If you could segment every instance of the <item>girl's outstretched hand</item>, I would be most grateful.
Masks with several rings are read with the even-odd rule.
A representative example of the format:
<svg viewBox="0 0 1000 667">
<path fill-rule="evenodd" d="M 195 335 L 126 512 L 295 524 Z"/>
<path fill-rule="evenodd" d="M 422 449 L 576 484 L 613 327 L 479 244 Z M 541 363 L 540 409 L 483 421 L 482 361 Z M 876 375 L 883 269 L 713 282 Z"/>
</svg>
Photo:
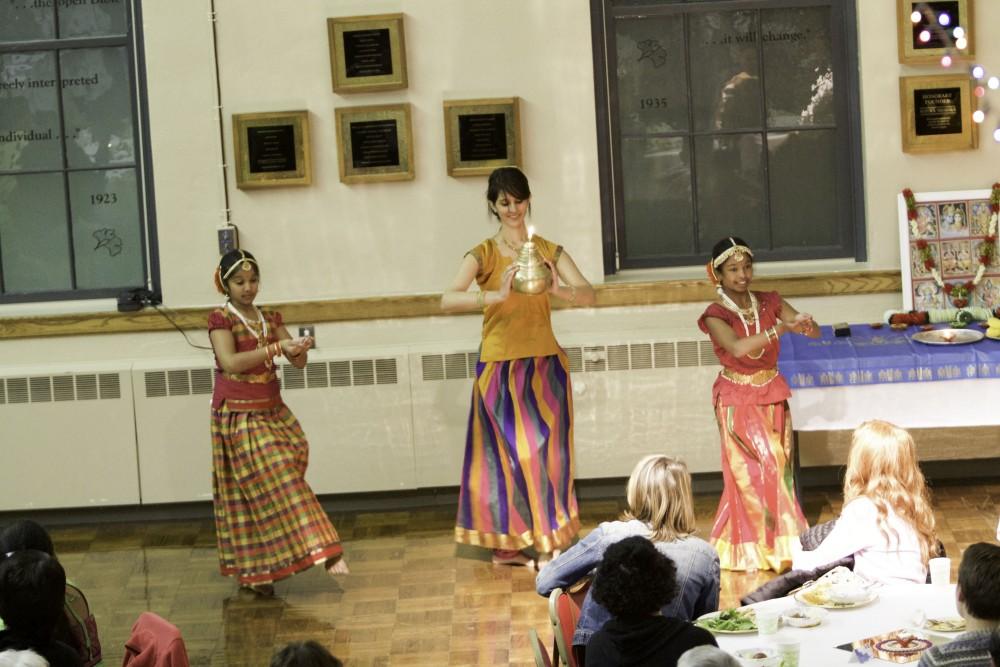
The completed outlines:
<svg viewBox="0 0 1000 667">
<path fill-rule="evenodd" d="M 280 341 L 282 350 L 286 357 L 291 356 L 298 356 L 309 349 L 313 346 L 314 338 L 307 336 L 289 339 L 284 339 Z"/>
<path fill-rule="evenodd" d="M 816 326 L 815 322 L 810 314 L 801 312 L 796 314 L 791 327 L 796 333 L 807 333 L 813 330 Z"/>
</svg>

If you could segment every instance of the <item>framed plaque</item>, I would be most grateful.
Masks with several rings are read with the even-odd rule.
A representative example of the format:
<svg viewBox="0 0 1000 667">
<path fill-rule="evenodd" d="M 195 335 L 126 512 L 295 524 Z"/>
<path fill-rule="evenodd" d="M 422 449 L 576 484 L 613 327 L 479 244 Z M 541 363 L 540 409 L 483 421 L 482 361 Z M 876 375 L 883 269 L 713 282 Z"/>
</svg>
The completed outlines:
<svg viewBox="0 0 1000 667">
<path fill-rule="evenodd" d="M 902 145 L 903 151 L 909 153 L 934 152 L 971 149 L 978 147 L 978 126 L 972 119 L 976 98 L 972 95 L 970 79 L 967 74 L 900 77 L 900 94 Z"/>
<path fill-rule="evenodd" d="M 471 176 L 484 175 L 499 167 L 521 165 L 521 156 L 518 97 L 490 99 L 454 100 L 444 102 L 445 136 L 448 174 L 452 176 Z"/>
<path fill-rule="evenodd" d="M 414 168 L 410 104 L 397 104 L 340 108 L 335 108 L 338 147 L 340 180 L 345 183 L 409 180 L 414 179 Z"/>
<path fill-rule="evenodd" d="M 903 64 L 918 65 L 939 64 L 945 54 L 957 60 L 966 60 L 974 58 L 974 33 L 973 0 L 897 0 L 898 50 L 899 62 Z M 960 27 L 964 32 L 965 48 L 957 49 L 955 30 Z M 926 31 L 925 40 L 920 35 Z M 920 17 L 914 22 L 913 17 Z"/>
<path fill-rule="evenodd" d="M 237 187 L 242 189 L 311 184 L 308 111 L 307 110 L 238 114 L 232 116 Z"/>
<path fill-rule="evenodd" d="M 339 94 L 393 90 L 407 88 L 407 82 L 403 14 L 392 14 L 331 18 L 327 19 L 333 90 Z"/>
</svg>

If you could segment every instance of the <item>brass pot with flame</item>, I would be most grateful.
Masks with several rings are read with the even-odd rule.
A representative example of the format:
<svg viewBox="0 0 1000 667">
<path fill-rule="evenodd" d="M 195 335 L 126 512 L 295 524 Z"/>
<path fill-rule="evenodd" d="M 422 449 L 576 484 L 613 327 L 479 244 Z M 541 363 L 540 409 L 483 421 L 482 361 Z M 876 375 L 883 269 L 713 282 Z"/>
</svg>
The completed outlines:
<svg viewBox="0 0 1000 667">
<path fill-rule="evenodd" d="M 552 276 L 548 265 L 544 262 L 533 241 L 529 238 L 522 246 L 515 261 L 517 267 L 512 286 L 515 291 L 525 294 L 541 294 L 546 292 L 552 284 Z"/>
</svg>

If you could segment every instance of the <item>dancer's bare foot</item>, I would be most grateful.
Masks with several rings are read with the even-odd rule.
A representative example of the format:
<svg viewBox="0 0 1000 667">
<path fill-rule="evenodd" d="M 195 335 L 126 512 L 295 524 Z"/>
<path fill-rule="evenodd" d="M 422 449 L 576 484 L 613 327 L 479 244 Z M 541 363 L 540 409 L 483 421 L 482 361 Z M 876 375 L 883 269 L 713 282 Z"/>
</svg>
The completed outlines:
<svg viewBox="0 0 1000 667">
<path fill-rule="evenodd" d="M 325 566 L 327 573 L 333 576 L 344 575 L 349 574 L 349 569 L 343 556 L 341 555 L 332 560 L 328 560 L 325 562 Z"/>
<path fill-rule="evenodd" d="M 267 583 L 259 583 L 255 584 L 246 584 L 242 586 L 243 589 L 248 590 L 261 597 L 273 597 L 275 592 L 273 584 Z"/>
<path fill-rule="evenodd" d="M 529 556 L 522 551 L 514 550 L 507 550 L 493 549 L 492 563 L 495 565 L 518 566 L 525 566 L 531 568 L 535 566 L 535 561 Z"/>
</svg>

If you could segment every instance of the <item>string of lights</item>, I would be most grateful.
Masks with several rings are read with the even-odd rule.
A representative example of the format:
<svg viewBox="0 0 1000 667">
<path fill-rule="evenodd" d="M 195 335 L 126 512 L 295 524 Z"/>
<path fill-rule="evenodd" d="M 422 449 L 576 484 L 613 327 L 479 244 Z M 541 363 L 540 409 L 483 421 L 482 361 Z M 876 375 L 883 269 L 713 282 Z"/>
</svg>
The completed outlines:
<svg viewBox="0 0 1000 667">
<path fill-rule="evenodd" d="M 946 49 L 939 62 L 943 68 L 952 68 L 957 57 L 965 59 L 969 45 L 969 38 L 964 27 L 960 25 L 952 25 L 955 19 L 946 11 L 935 12 L 931 3 L 920 3 L 913 11 L 910 18 L 915 27 L 917 40 L 924 45 L 943 44 Z M 977 100 L 977 107 L 972 113 L 972 121 L 981 125 L 985 122 L 992 109 L 988 93 L 1000 89 L 1000 77 L 991 74 L 980 64 L 973 64 L 968 66 L 973 85 L 973 94 Z M 1000 118 L 992 133 L 993 140 L 1000 143 Z"/>
</svg>

